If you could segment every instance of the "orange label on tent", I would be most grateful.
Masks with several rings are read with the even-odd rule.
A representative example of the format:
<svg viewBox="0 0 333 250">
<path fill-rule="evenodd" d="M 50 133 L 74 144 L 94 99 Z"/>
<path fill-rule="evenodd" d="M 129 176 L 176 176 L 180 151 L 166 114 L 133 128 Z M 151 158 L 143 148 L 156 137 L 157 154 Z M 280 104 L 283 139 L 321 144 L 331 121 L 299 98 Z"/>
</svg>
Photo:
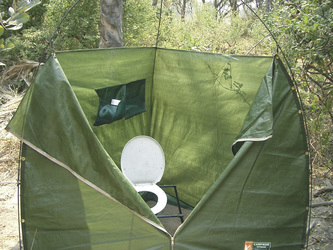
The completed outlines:
<svg viewBox="0 0 333 250">
<path fill-rule="evenodd" d="M 244 250 L 253 250 L 253 241 L 245 241 L 245 243 Z"/>
<path fill-rule="evenodd" d="M 245 243 L 244 250 L 254 250 L 267 249 L 271 249 L 271 243 L 269 242 L 257 242 L 249 241 L 245 241 Z"/>
</svg>

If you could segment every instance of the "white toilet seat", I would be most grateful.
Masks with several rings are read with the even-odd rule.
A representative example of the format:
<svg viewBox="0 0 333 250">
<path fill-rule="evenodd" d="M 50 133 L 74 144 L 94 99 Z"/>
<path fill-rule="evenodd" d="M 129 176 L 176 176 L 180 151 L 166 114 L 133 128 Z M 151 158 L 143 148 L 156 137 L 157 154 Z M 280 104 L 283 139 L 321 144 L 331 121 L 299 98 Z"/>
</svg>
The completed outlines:
<svg viewBox="0 0 333 250">
<path fill-rule="evenodd" d="M 158 214 L 160 212 L 166 207 L 167 203 L 167 196 L 165 192 L 158 186 L 154 184 L 150 185 L 138 185 L 134 186 L 137 192 L 150 192 L 156 195 L 157 197 L 157 202 L 154 207 L 151 208 L 151 209 L 154 214 Z"/>
<path fill-rule="evenodd" d="M 148 136 L 137 136 L 128 141 L 123 150 L 121 156 L 121 168 L 124 175 L 136 190 L 138 192 L 151 192 L 157 196 L 157 204 L 151 209 L 154 214 L 161 212 L 165 207 L 167 203 L 167 196 L 165 193 L 160 187 L 156 185 L 161 179 L 163 175 L 165 167 L 165 159 L 163 150 L 158 142 L 154 139 Z"/>
</svg>

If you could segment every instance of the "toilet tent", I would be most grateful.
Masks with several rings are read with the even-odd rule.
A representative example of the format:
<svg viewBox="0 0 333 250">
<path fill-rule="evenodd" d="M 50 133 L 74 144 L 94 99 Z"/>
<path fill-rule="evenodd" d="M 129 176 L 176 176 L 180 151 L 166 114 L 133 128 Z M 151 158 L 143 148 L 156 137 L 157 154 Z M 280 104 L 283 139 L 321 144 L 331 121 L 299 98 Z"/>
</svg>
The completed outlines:
<svg viewBox="0 0 333 250">
<path fill-rule="evenodd" d="M 25 95 L 14 117 L 6 128 L 23 141 L 21 161 L 21 220 L 24 249 L 242 249 L 247 246 L 277 249 L 300 249 L 305 245 L 309 194 L 309 177 L 307 145 L 300 102 L 289 75 L 278 57 L 234 56 L 153 48 L 117 48 L 111 49 L 59 52 L 51 56 L 43 66 Z M 169 234 L 158 219 L 120 171 L 120 156 L 125 143 L 137 135 L 148 135 L 157 140 L 164 150 L 166 164 L 164 174 L 160 184 L 176 184 L 181 201 L 195 208 L 173 236 Z"/>
</svg>

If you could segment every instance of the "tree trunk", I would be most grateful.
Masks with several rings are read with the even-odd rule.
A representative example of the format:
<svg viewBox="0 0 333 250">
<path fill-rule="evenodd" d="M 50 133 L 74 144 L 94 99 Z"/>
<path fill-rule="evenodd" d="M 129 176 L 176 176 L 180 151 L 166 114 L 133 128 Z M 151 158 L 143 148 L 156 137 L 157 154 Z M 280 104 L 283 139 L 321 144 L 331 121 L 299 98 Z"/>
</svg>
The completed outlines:
<svg viewBox="0 0 333 250">
<path fill-rule="evenodd" d="M 238 9 L 237 0 L 229 0 L 229 2 L 231 9 L 233 13 L 236 13 Z"/>
<path fill-rule="evenodd" d="M 183 0 L 181 6 L 181 20 L 184 21 L 185 19 L 186 6 L 187 0 Z"/>
<path fill-rule="evenodd" d="M 262 9 L 263 1 L 264 0 L 256 0 L 256 6 L 260 11 Z"/>
<path fill-rule="evenodd" d="M 100 0 L 100 25 L 99 29 L 100 33 L 100 43 L 99 47 L 101 48 L 118 47 L 122 47 L 123 45 L 122 21 L 123 17 L 123 0 Z"/>
<path fill-rule="evenodd" d="M 273 1 L 271 0 L 266 0 L 266 13 L 269 13 L 273 8 Z"/>
</svg>

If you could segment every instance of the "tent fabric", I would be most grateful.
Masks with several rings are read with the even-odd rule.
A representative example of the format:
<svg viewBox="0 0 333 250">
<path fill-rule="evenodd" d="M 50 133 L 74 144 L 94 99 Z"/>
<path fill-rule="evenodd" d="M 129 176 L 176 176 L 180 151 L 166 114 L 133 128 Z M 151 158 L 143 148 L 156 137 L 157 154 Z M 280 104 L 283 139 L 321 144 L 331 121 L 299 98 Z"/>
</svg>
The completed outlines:
<svg viewBox="0 0 333 250">
<path fill-rule="evenodd" d="M 271 242 L 273 249 L 299 249 L 305 241 L 305 227 L 307 219 L 306 205 L 308 201 L 308 173 L 304 166 L 307 162 L 303 132 L 299 112 L 299 107 L 292 105 L 295 101 L 289 81 L 286 75 L 282 74 L 281 63 L 275 59 L 267 74 L 271 80 L 264 79 L 262 85 L 268 91 L 259 91 L 257 97 L 261 100 L 268 100 L 265 108 L 259 108 L 258 116 L 253 119 L 254 115 L 249 113 L 244 125 L 246 133 L 237 136 L 246 140 L 226 169 L 183 225 L 176 236 L 175 241 L 179 245 L 179 249 L 217 249 L 221 246 L 225 249 L 243 249 L 245 241 Z M 252 141 L 247 132 L 248 122 L 258 126 Z M 217 232 L 224 236 L 222 241 L 217 240 L 216 235 L 209 231 Z M 265 126 L 266 117 L 272 117 L 271 125 Z M 272 133 L 271 139 L 261 140 L 266 138 Z M 270 114 L 265 116 L 265 110 Z M 258 119 L 262 121 L 257 124 Z M 261 138 L 257 135 L 261 133 Z"/>
<path fill-rule="evenodd" d="M 112 49 L 59 52 L 48 60 L 29 89 L 8 128 L 24 142 L 22 154 L 26 160 L 22 164 L 22 202 L 23 236 L 25 248 L 43 249 L 48 248 L 119 249 L 243 249 L 246 241 L 269 242 L 273 249 L 301 249 L 305 242 L 308 199 L 308 159 L 306 139 L 299 101 L 287 73 L 278 57 L 231 56 L 154 48 L 118 48 Z M 162 146 L 166 160 L 166 168 L 160 184 L 176 184 L 181 201 L 196 208 L 172 236 L 167 233 L 160 222 L 122 174 L 120 170 L 120 154 L 127 141 L 137 135 L 147 135 L 156 139 Z M 100 103 L 96 90 L 124 85 L 145 79 L 145 112 L 139 112 L 128 119 L 121 119 L 99 126 L 94 126 Z"/>
<path fill-rule="evenodd" d="M 170 245 L 170 236 L 144 220 L 121 204 L 107 197 L 103 194 L 85 183 L 69 172 L 30 147 L 24 147 L 23 155 L 26 159 L 22 168 L 22 207 L 21 216 L 24 221 L 22 224 L 24 249 L 167 249 Z"/>
</svg>

